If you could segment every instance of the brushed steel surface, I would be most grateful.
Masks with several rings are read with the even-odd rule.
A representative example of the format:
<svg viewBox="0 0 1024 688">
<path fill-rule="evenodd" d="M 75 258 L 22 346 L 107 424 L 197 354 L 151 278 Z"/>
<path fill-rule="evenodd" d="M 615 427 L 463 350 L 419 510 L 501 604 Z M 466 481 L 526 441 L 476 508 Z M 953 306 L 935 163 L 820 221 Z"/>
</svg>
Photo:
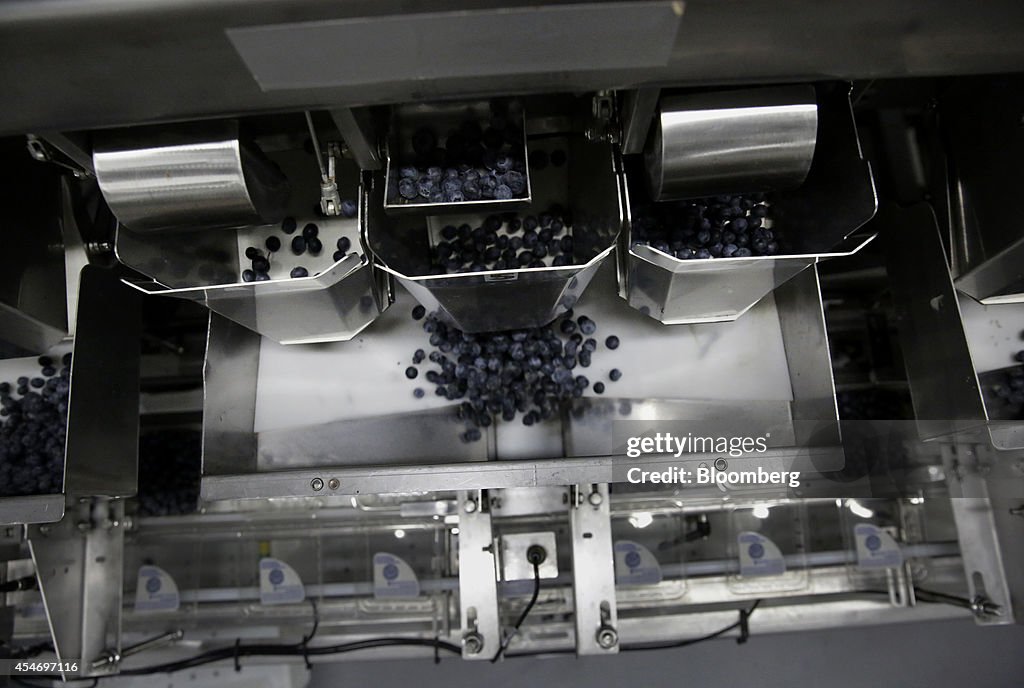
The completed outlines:
<svg viewBox="0 0 1024 688">
<path fill-rule="evenodd" d="M 609 493 L 607 484 L 584 482 L 570 489 L 570 501 L 576 500 L 569 510 L 572 538 L 572 564 L 576 653 L 581 656 L 614 654 L 618 652 L 618 611 L 616 596 L 611 526 L 609 515 Z M 602 631 L 617 634 L 613 644 L 600 644 L 598 637 Z"/>
<path fill-rule="evenodd" d="M 117 231 L 115 247 L 118 260 L 146 276 L 129 280 L 129 284 L 142 292 L 192 300 L 252 330 L 285 344 L 310 343 L 352 339 L 390 305 L 390 285 L 386 276 L 382 277 L 363 248 L 359 226 L 367 208 L 359 207 L 357 219 L 312 217 L 309 211 L 319 200 L 319 173 L 314 159 L 298 151 L 287 151 L 273 156 L 296 186 L 288 208 L 301 227 L 311 221 L 319 225 L 324 248 L 320 256 L 294 256 L 289 247 L 290 238 L 273 226 L 255 225 L 232 230 L 194 230 L 186 232 L 136 232 L 122 225 Z M 247 246 L 262 247 L 265 239 L 273 234 L 282 239 L 282 247 L 272 258 L 269 282 L 243 282 L 240 274 L 249 261 L 243 256 Z M 337 177 L 343 195 L 361 199 L 359 170 L 352 162 L 338 166 Z M 350 238 L 350 253 L 334 261 L 334 242 L 340 235 Z M 307 268 L 309 277 L 290 279 L 290 269 L 299 265 Z"/>
<path fill-rule="evenodd" d="M 552 167 L 543 177 L 534 172 L 533 201 L 527 213 L 539 214 L 556 202 L 573 211 L 574 266 L 494 271 L 433 276 L 428 274 L 431 248 L 442 225 L 454 220 L 450 217 L 388 217 L 381 209 L 384 191 L 379 175 L 368 185 L 365 205 L 368 211 L 366 239 L 379 264 L 414 295 L 429 311 L 436 311 L 446 321 L 464 331 L 475 332 L 542 326 L 575 305 L 603 262 L 610 255 L 622 225 L 619 156 L 612 145 L 587 141 L 579 134 L 551 141 L 547 145 L 561 145 L 568 150 L 568 164 L 560 171 Z M 463 218 L 480 224 L 483 217 Z"/>
<path fill-rule="evenodd" d="M 265 92 L 241 60 L 226 33 L 227 29 L 337 20 L 390 19 L 420 13 L 486 9 L 498 14 L 504 9 L 536 6 L 535 0 L 482 0 L 478 2 L 421 0 L 349 0 L 340 4 L 313 0 L 276 0 L 241 6 L 233 0 L 132 2 L 128 0 L 80 0 L 74 3 L 10 2 L 0 5 L 0 45 L 5 46 L 0 76 L 6 106 L 0 114 L 0 132 L 6 135 L 35 130 L 75 130 L 261 111 L 298 111 L 327 103 L 344 106 L 473 97 L 497 93 L 577 92 L 651 84 L 690 85 L 785 82 L 793 79 L 940 76 L 1020 71 L 1024 50 L 1020 37 L 1024 11 L 1019 0 L 993 0 L 973 5 L 969 13 L 958 3 L 922 3 L 918 0 L 873 0 L 857 3 L 803 0 L 782 5 L 764 0 L 689 0 L 663 66 L 636 67 L 637 62 L 655 65 L 663 44 L 636 40 L 614 48 L 639 54 L 633 59 L 573 73 L 555 68 L 525 74 L 495 73 L 511 59 L 499 52 L 480 77 L 442 73 L 426 78 L 405 66 L 404 50 L 388 51 L 402 67 L 389 70 L 384 80 Z M 463 62 L 478 63 L 473 33 L 463 33 L 447 45 Z M 288 76 L 309 82 L 321 71 L 322 52 Z M 528 53 L 535 36 L 516 30 L 507 35 Z M 756 25 L 756 40 L 739 40 L 737 32 Z"/>
<path fill-rule="evenodd" d="M 679 260 L 646 245 L 633 245 L 631 219 L 639 206 L 650 201 L 637 170 L 629 169 L 625 179 L 627 191 L 627 230 L 621 234 L 619 245 L 622 295 L 633 307 L 666 324 L 731 321 L 741 317 L 761 298 L 810 266 L 824 259 L 850 255 L 862 249 L 874 236 L 867 231 L 857 231 L 875 215 L 877 199 L 870 163 L 863 158 L 849 98 L 850 86 L 839 83 L 818 87 L 818 137 L 807 178 L 799 188 L 780 191 L 769 196 L 773 226 L 786 234 L 783 255 L 742 258 L 715 258 L 704 260 Z M 741 187 L 733 187 L 733 193 L 745 190 Z"/>
<path fill-rule="evenodd" d="M 282 173 L 253 146 L 240 141 L 237 122 L 213 123 L 180 128 L 170 126 L 138 131 L 126 131 L 104 135 L 95 146 L 93 156 L 96 177 L 105 200 L 121 223 L 136 232 L 205 228 L 233 228 L 261 222 L 275 222 L 284 217 L 289 191 L 288 184 Z"/>
<path fill-rule="evenodd" d="M 723 193 L 771 191 L 796 187 L 803 183 L 811 166 L 818 132 L 818 110 L 814 88 L 806 85 L 791 86 L 663 96 L 650 141 L 645 151 L 645 162 L 651 195 L 656 200 L 704 197 Z"/>
<path fill-rule="evenodd" d="M 476 121 L 485 131 L 491 123 L 493 101 L 473 101 L 445 103 L 417 103 L 393 107 L 389 133 L 385 143 L 386 151 L 384 208 L 388 214 L 432 214 L 470 212 L 486 213 L 515 210 L 528 207 L 532 199 L 531 171 L 527 168 L 524 173 L 526 182 L 525 195 L 506 200 L 492 199 L 469 200 L 457 203 L 432 203 L 418 198 L 413 202 L 406 202 L 399 196 L 398 185 L 400 168 L 416 157 L 412 147 L 412 137 L 419 128 L 425 127 L 435 132 L 440 147 L 444 147 L 448 131 L 459 128 L 465 121 Z M 526 116 L 521 101 L 511 100 L 508 105 L 510 125 L 518 126 L 522 135 L 523 148 L 515 152 L 526 162 Z M 520 119 L 513 122 L 514 116 Z"/>
<path fill-rule="evenodd" d="M 496 557 L 491 516 L 485 503 L 486 492 L 460 491 L 458 495 L 459 511 L 459 535 L 458 546 L 460 626 L 463 634 L 463 659 L 488 660 L 493 657 L 501 645 L 500 618 L 498 606 Z M 469 633 L 476 633 L 483 645 L 474 653 L 465 639 Z"/>
</svg>

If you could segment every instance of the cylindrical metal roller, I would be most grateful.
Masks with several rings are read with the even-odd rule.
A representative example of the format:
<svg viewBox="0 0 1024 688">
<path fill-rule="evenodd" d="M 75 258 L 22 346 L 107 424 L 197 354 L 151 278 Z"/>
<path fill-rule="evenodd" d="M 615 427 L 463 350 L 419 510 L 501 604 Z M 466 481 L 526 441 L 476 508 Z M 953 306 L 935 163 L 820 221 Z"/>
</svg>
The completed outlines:
<svg viewBox="0 0 1024 688">
<path fill-rule="evenodd" d="M 652 197 L 656 200 L 693 198 L 729 193 L 764 192 L 799 186 L 807 176 L 813 158 L 817 136 L 818 114 L 815 92 L 813 86 L 786 86 L 686 94 L 664 98 L 645 155 L 645 161 Z"/>
<path fill-rule="evenodd" d="M 116 134 L 98 142 L 93 157 L 98 183 L 110 208 L 123 225 L 136 232 L 205 228 L 233 228 L 279 221 L 285 214 L 290 189 L 282 172 L 254 146 L 241 141 L 236 122 L 219 122 L 179 128 L 146 129 Z"/>
</svg>

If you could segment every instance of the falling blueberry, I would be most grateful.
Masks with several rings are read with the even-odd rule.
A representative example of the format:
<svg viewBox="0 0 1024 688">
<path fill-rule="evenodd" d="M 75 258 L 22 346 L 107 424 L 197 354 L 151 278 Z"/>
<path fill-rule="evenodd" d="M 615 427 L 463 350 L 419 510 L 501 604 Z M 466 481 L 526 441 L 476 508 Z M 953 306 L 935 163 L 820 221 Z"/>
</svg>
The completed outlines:
<svg viewBox="0 0 1024 688">
<path fill-rule="evenodd" d="M 289 235 L 294 233 L 297 228 L 297 220 L 293 217 L 290 216 L 285 218 L 282 222 L 281 228 L 284 233 Z"/>
<path fill-rule="evenodd" d="M 421 320 L 425 316 L 426 308 L 422 305 L 418 305 L 413 308 L 412 313 L 412 318 L 417 321 Z"/>
<path fill-rule="evenodd" d="M 291 270 L 290 275 L 291 278 L 302 278 L 308 276 L 308 272 L 306 268 L 302 266 L 297 266 Z"/>
<path fill-rule="evenodd" d="M 248 259 L 253 260 L 260 256 L 261 256 L 261 252 L 257 247 L 250 246 L 245 249 L 245 257 Z"/>
<path fill-rule="evenodd" d="M 349 199 L 341 201 L 340 208 L 342 216 L 350 219 L 356 217 L 358 210 L 356 202 Z"/>
<path fill-rule="evenodd" d="M 278 251 L 281 247 L 281 243 L 280 239 L 276 236 L 271 236 L 266 239 L 265 244 L 268 251 L 273 252 Z"/>
<path fill-rule="evenodd" d="M 242 280 L 245 282 L 253 282 L 256 278 L 256 274 L 253 270 L 249 269 L 245 269 L 242 273 Z"/>
<path fill-rule="evenodd" d="M 418 372 L 417 368 L 411 366 L 405 369 L 405 375 L 409 380 L 414 379 L 418 376 Z"/>
</svg>

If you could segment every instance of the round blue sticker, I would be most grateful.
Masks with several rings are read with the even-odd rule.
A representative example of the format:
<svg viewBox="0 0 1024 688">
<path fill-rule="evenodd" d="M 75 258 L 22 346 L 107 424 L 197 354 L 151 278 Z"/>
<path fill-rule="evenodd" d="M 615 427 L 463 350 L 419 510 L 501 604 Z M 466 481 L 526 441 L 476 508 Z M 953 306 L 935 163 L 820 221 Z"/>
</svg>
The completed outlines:
<svg viewBox="0 0 1024 688">
<path fill-rule="evenodd" d="M 865 538 L 865 545 L 869 551 L 874 551 L 878 550 L 881 546 L 881 542 L 880 538 L 876 535 L 872 534 Z"/>
<path fill-rule="evenodd" d="M 284 580 L 284 574 L 282 570 L 275 568 L 270 571 L 269 576 L 269 580 L 271 584 L 276 585 L 280 585 Z"/>
<path fill-rule="evenodd" d="M 399 571 L 398 567 L 394 564 L 390 564 L 385 565 L 382 571 L 383 576 L 386 580 L 390 581 L 396 579 L 399 575 Z"/>
<path fill-rule="evenodd" d="M 763 557 L 765 552 L 763 545 L 759 543 L 755 542 L 749 546 L 748 551 L 749 556 L 753 559 L 759 559 Z"/>
<path fill-rule="evenodd" d="M 634 551 L 629 551 L 626 555 L 624 559 L 626 565 L 630 568 L 634 568 L 640 565 L 641 561 L 641 556 L 638 552 Z"/>
<path fill-rule="evenodd" d="M 145 584 L 146 591 L 151 594 L 157 593 L 161 589 L 162 585 L 159 577 L 156 576 L 148 578 Z"/>
</svg>

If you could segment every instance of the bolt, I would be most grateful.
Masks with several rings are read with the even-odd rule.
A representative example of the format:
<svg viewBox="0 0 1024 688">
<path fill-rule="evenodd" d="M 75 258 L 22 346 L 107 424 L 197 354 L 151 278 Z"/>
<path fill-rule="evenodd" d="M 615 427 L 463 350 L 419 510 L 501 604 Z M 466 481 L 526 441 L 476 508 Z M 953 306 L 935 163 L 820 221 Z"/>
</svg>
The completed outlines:
<svg viewBox="0 0 1024 688">
<path fill-rule="evenodd" d="M 465 654 L 470 655 L 477 655 L 484 649 L 484 639 L 477 631 L 472 631 L 463 635 L 463 646 Z"/>
<path fill-rule="evenodd" d="M 598 631 L 596 635 L 596 643 L 602 648 L 607 650 L 615 647 L 618 643 L 618 636 L 616 630 L 610 626 L 603 626 Z"/>
<path fill-rule="evenodd" d="M 466 513 L 475 513 L 477 509 L 477 504 L 475 500 L 471 499 L 467 499 L 464 504 L 463 508 Z"/>
<path fill-rule="evenodd" d="M 603 498 L 600 492 L 595 490 L 588 495 L 588 500 L 591 505 L 596 507 L 601 505 L 603 501 Z"/>
<path fill-rule="evenodd" d="M 728 463 L 725 458 L 721 457 L 715 460 L 714 465 L 717 471 L 725 471 L 728 467 Z"/>
<path fill-rule="evenodd" d="M 324 481 L 320 478 L 314 478 L 311 482 L 311 486 L 314 491 L 318 491 L 322 490 L 324 486 Z"/>
<path fill-rule="evenodd" d="M 340 481 L 336 478 L 331 478 L 328 482 L 329 489 L 333 490 L 337 490 L 340 486 Z"/>
</svg>

